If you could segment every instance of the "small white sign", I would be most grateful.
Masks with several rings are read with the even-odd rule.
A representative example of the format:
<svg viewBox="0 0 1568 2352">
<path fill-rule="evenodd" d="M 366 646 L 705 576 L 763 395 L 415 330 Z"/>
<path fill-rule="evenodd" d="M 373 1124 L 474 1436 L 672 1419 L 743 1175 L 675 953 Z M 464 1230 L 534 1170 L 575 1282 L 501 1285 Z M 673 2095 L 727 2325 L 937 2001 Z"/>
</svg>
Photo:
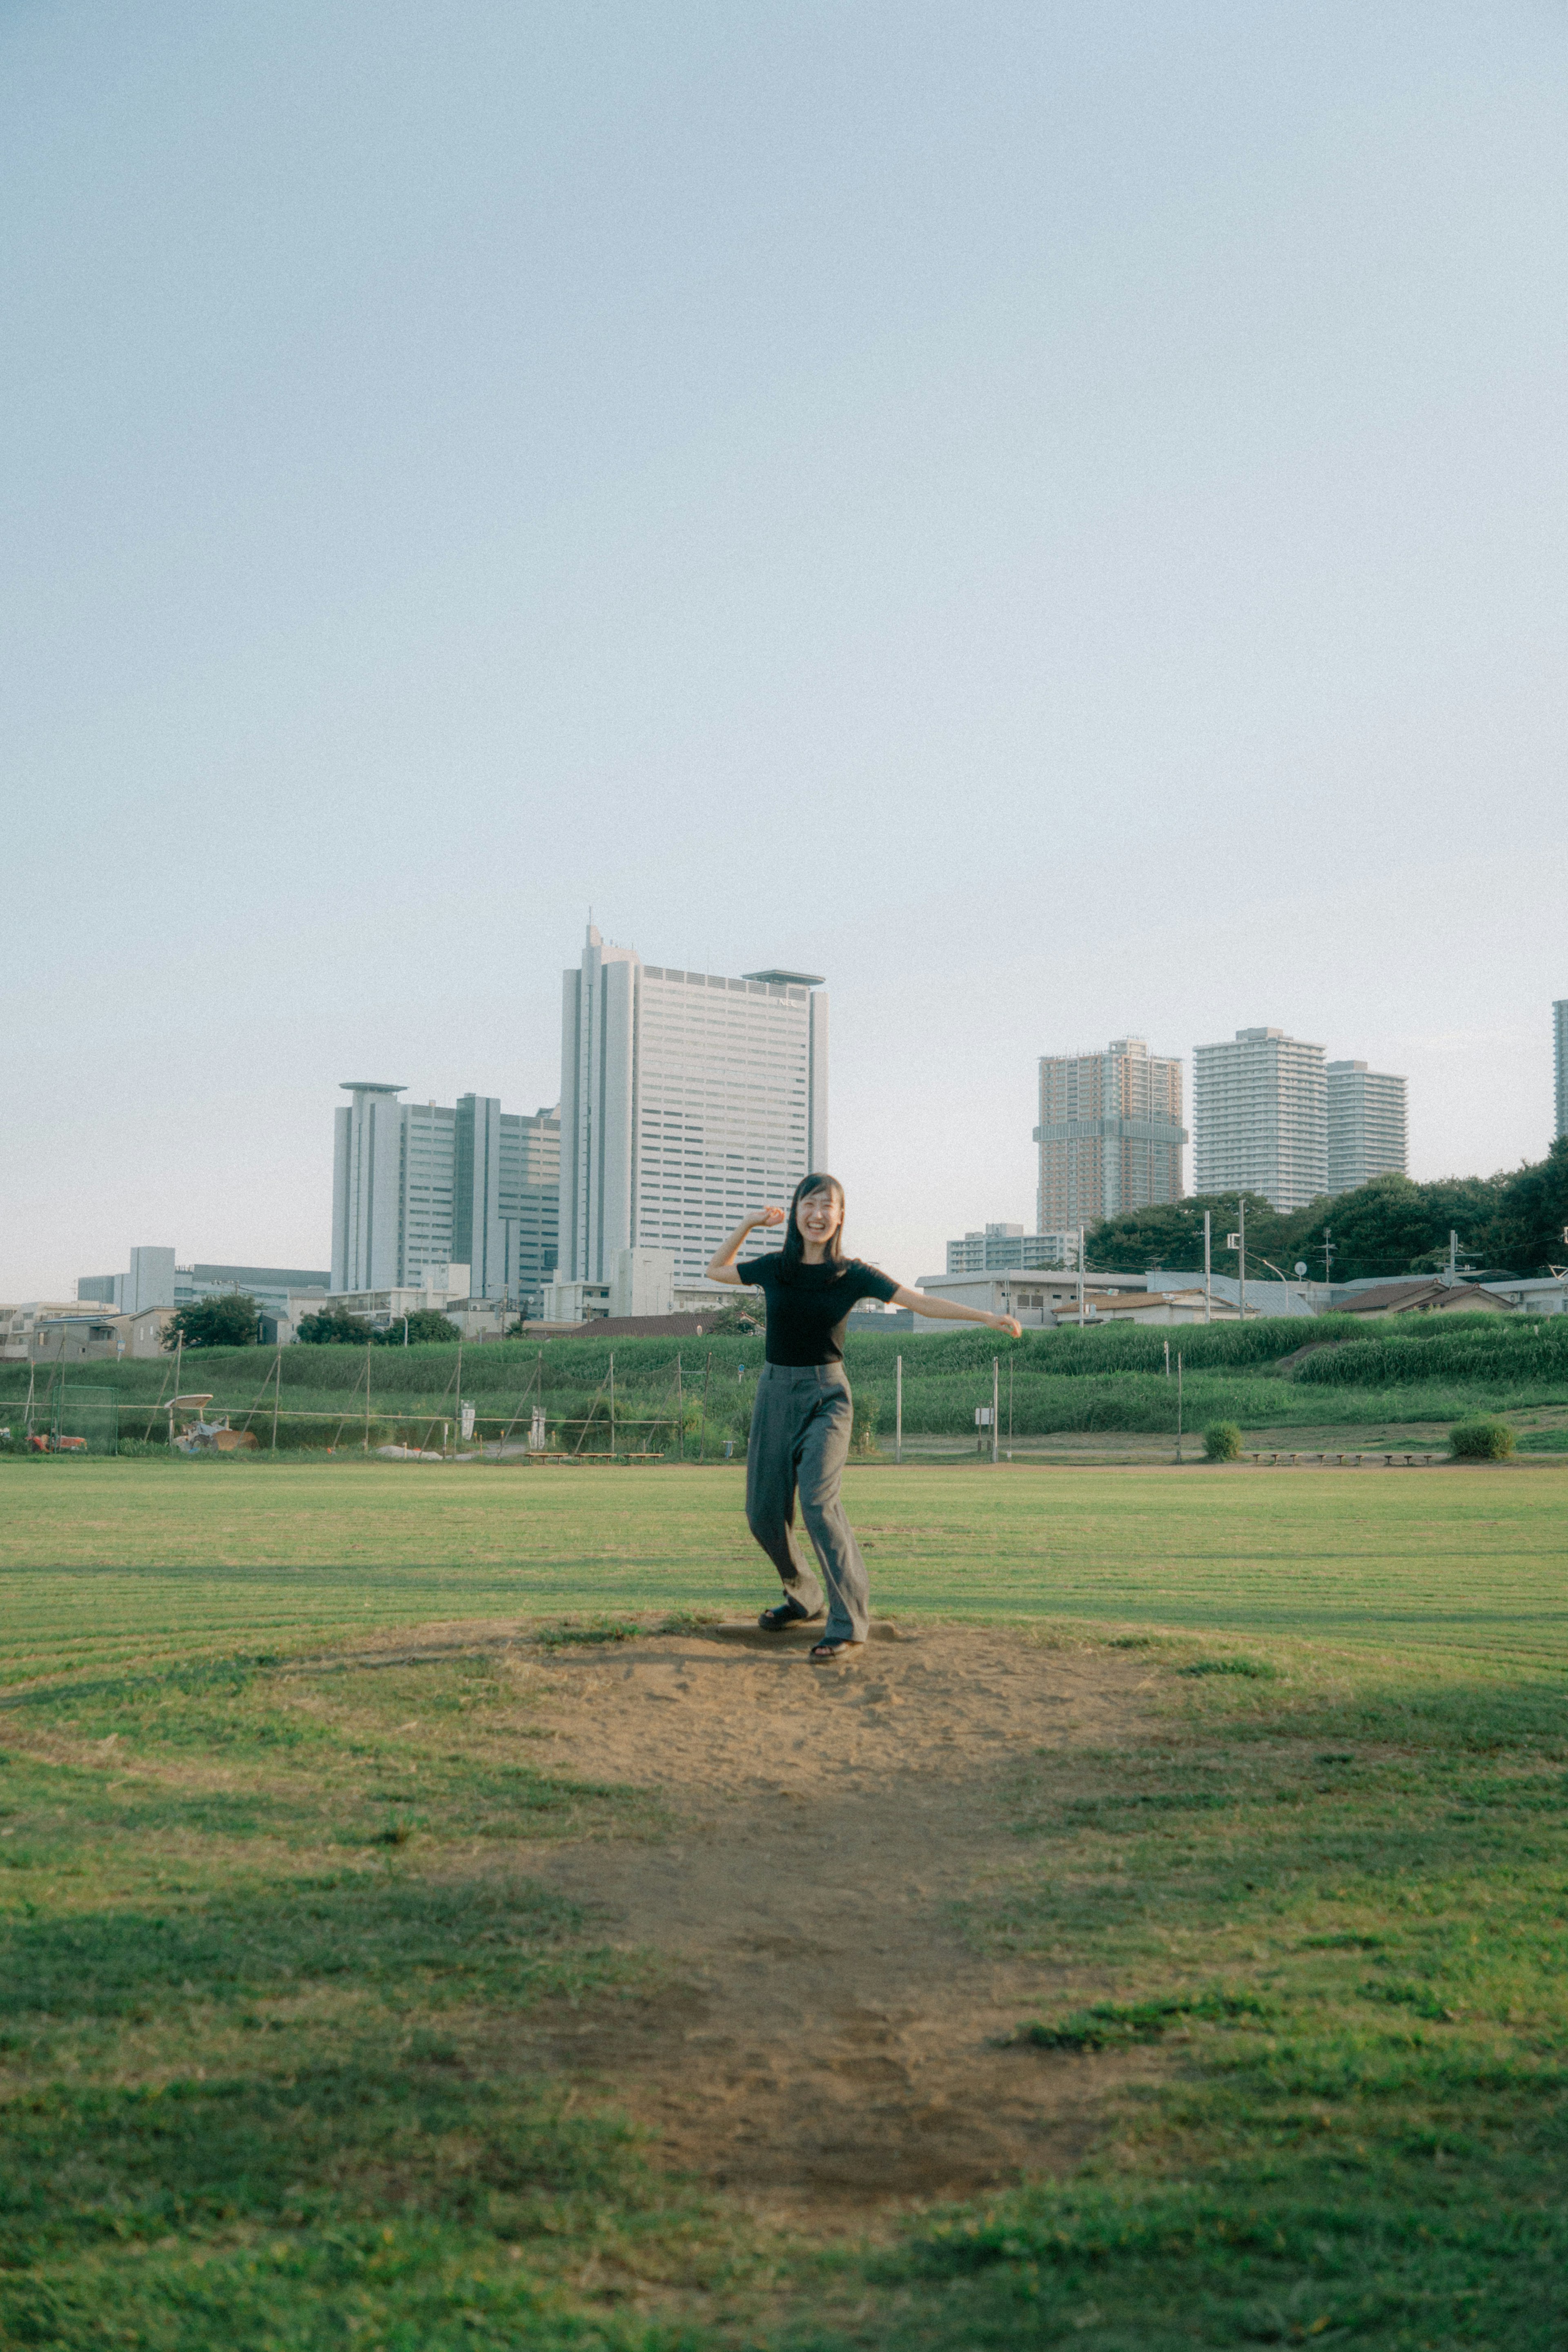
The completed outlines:
<svg viewBox="0 0 1568 2352">
<path fill-rule="evenodd" d="M 976 1409 L 975 1417 L 977 1426 L 984 1428 L 992 1425 L 994 1416 L 992 1408 L 983 1406 Z"/>
</svg>

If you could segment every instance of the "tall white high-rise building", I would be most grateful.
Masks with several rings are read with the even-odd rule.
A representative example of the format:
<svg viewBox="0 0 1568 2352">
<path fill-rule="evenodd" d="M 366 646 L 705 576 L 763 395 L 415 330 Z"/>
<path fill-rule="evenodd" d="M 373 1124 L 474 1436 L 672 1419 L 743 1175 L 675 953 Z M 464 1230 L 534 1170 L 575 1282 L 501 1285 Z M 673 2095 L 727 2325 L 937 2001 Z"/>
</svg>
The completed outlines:
<svg viewBox="0 0 1568 2352">
<path fill-rule="evenodd" d="M 1194 1048 L 1195 1192 L 1201 1194 L 1241 1190 L 1261 1194 L 1280 1212 L 1301 1207 L 1328 1191 L 1327 1081 L 1323 1046 L 1287 1037 L 1277 1028 L 1257 1027 L 1237 1031 L 1235 1040 Z"/>
<path fill-rule="evenodd" d="M 1559 1138 L 1568 1134 L 1568 999 L 1553 1002 L 1554 1065 L 1554 1135 Z"/>
<path fill-rule="evenodd" d="M 1385 1172 L 1407 1173 L 1406 1082 L 1404 1077 L 1371 1072 L 1364 1061 L 1342 1060 L 1327 1064 L 1327 1190 L 1332 1195 L 1345 1192 Z"/>
<path fill-rule="evenodd" d="M 559 1178 L 559 1124 L 558 1111 L 546 1108 L 531 1117 L 503 1113 L 498 1099 L 468 1093 L 454 1106 L 400 1102 L 401 1086 L 345 1081 L 351 1102 L 336 1113 L 331 1289 L 356 1292 L 421 1285 L 427 1266 L 466 1265 L 471 1297 L 508 1298 L 534 1310 L 555 1270 Z"/>
<path fill-rule="evenodd" d="M 717 1244 L 747 1210 L 788 1198 L 801 1176 L 827 1161 L 828 1002 L 820 975 L 770 969 L 735 978 L 648 965 L 634 951 L 608 945 L 591 925 L 580 968 L 564 973 L 559 1281 L 609 1283 L 624 1249 L 657 1249 L 672 1254 L 677 1280 L 700 1276 Z M 778 1237 L 758 1234 L 756 1248 L 777 1247 Z"/>
</svg>

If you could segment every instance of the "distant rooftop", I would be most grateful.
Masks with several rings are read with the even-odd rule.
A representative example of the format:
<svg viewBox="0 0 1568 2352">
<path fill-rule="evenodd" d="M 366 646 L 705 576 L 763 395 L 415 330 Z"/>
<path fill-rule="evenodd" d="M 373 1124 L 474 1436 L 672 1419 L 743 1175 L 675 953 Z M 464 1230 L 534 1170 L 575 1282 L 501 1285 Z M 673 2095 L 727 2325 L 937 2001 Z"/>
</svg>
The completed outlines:
<svg viewBox="0 0 1568 2352">
<path fill-rule="evenodd" d="M 767 983 L 791 984 L 811 987 L 825 984 L 825 976 L 776 968 L 770 968 L 743 974 L 743 978 Z"/>
<path fill-rule="evenodd" d="M 406 1084 L 393 1085 L 382 1082 L 353 1081 L 340 1082 L 341 1089 L 355 1092 L 371 1092 L 393 1095 L 406 1090 Z"/>
</svg>

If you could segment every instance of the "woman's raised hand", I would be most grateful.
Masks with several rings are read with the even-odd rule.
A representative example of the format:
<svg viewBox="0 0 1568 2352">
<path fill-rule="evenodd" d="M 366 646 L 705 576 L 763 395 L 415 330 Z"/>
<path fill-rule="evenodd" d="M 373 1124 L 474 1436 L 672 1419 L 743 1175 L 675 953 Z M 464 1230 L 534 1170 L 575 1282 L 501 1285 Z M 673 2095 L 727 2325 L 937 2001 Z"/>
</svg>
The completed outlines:
<svg viewBox="0 0 1568 2352">
<path fill-rule="evenodd" d="M 787 1212 L 780 1206 L 769 1205 L 753 1213 L 747 1221 L 751 1227 L 776 1227 L 786 1222 Z"/>
<path fill-rule="evenodd" d="M 1022 1327 L 1020 1322 L 1016 1317 L 1000 1315 L 989 1318 L 993 1326 L 1015 1339 L 1022 1337 Z"/>
</svg>

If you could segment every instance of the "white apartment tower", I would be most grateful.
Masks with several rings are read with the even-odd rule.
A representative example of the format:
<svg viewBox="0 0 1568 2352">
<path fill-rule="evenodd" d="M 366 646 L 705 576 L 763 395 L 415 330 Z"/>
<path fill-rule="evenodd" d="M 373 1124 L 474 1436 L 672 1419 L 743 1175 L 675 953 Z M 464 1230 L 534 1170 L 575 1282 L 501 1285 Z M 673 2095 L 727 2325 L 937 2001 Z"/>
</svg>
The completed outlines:
<svg viewBox="0 0 1568 2352">
<path fill-rule="evenodd" d="M 503 1113 L 498 1099 L 468 1093 L 454 1106 L 400 1102 L 401 1086 L 345 1081 L 351 1102 L 336 1112 L 331 1289 L 356 1292 L 421 1285 L 427 1268 L 456 1263 L 467 1266 L 471 1297 L 509 1298 L 534 1311 L 555 1268 L 559 1171 L 559 1122 L 553 1108 L 528 1116 Z"/>
<path fill-rule="evenodd" d="M 580 968 L 564 973 L 559 1280 L 609 1283 L 624 1249 L 656 1249 L 673 1254 L 677 1280 L 700 1276 L 718 1244 L 748 1209 L 787 1200 L 800 1179 L 827 1159 L 828 1002 L 819 975 L 771 969 L 736 978 L 653 966 L 631 950 L 609 945 L 591 925 Z M 777 1247 L 777 1238 L 757 1235 L 756 1248 Z"/>
<path fill-rule="evenodd" d="M 1553 1003 L 1554 1070 L 1554 1135 L 1559 1139 L 1568 1134 L 1568 998 Z"/>
<path fill-rule="evenodd" d="M 1329 1191 L 1327 1081 L 1323 1046 L 1290 1038 L 1274 1027 L 1239 1029 L 1233 1041 L 1194 1048 L 1195 1192 L 1202 1194 L 1245 1191 L 1261 1194 L 1281 1213 L 1301 1206 Z"/>
<path fill-rule="evenodd" d="M 1406 1082 L 1404 1077 L 1370 1072 L 1364 1061 L 1341 1060 L 1327 1064 L 1327 1192 L 1336 1195 L 1349 1191 L 1385 1172 L 1407 1173 Z"/>
<path fill-rule="evenodd" d="M 1143 1039 L 1129 1037 L 1113 1041 L 1103 1052 L 1041 1056 L 1039 1066 L 1039 1121 L 1033 1135 L 1040 1150 L 1036 1230 L 1040 1234 L 1069 1234 L 1130 1210 L 1179 1199 L 1183 1193 L 1183 1072 L 1180 1058 L 1151 1055 Z"/>
</svg>

